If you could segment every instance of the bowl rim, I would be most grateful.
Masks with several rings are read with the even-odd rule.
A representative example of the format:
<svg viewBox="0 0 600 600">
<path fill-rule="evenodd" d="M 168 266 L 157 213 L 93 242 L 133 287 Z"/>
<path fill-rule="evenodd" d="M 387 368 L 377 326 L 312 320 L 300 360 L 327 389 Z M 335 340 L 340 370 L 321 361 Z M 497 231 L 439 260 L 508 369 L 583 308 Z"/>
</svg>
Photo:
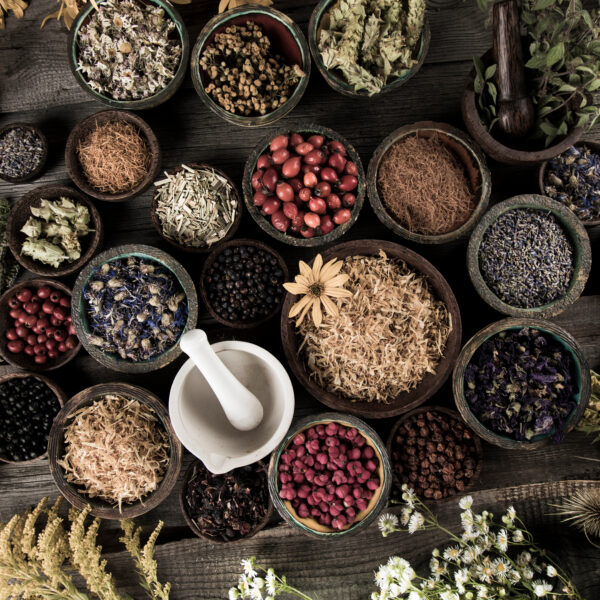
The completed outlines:
<svg viewBox="0 0 600 600">
<path fill-rule="evenodd" d="M 308 27 L 308 35 L 309 45 L 312 57 L 319 71 L 329 86 L 341 94 L 352 97 L 365 98 L 375 97 L 381 94 L 395 90 L 403 85 L 419 72 L 425 61 L 428 52 L 431 39 L 431 31 L 427 14 L 425 14 L 423 28 L 420 39 L 419 50 L 417 54 L 417 62 L 403 75 L 384 85 L 382 90 L 370 96 L 365 90 L 357 91 L 343 79 L 330 70 L 326 68 L 318 48 L 317 37 L 321 20 L 325 12 L 335 0 L 320 0 L 312 11 Z"/>
<path fill-rule="evenodd" d="M 591 389 L 591 377 L 588 363 L 578 342 L 568 331 L 552 322 L 540 318 L 518 317 L 509 317 L 494 322 L 480 330 L 468 340 L 457 359 L 452 378 L 452 387 L 455 404 L 465 423 L 478 435 L 489 443 L 508 449 L 536 449 L 551 442 L 554 428 L 549 433 L 536 436 L 532 441 L 520 441 L 493 431 L 481 423 L 472 412 L 464 395 L 464 372 L 474 354 L 484 342 L 507 330 L 519 330 L 525 327 L 538 330 L 550 335 L 566 349 L 573 359 L 578 377 L 579 390 L 576 395 L 577 405 L 566 420 L 564 431 L 565 436 L 572 430 L 583 415 L 590 399 Z"/>
<path fill-rule="evenodd" d="M 169 99 L 177 90 L 183 81 L 187 69 L 190 51 L 189 35 L 185 23 L 177 9 L 168 0 L 140 0 L 140 4 L 156 4 L 166 12 L 169 17 L 175 24 L 182 48 L 179 66 L 173 78 L 163 89 L 151 96 L 136 100 L 118 100 L 95 91 L 90 88 L 86 80 L 81 74 L 77 67 L 77 37 L 80 29 L 84 22 L 96 8 L 90 1 L 81 8 L 71 27 L 68 38 L 68 60 L 71 71 L 75 79 L 82 88 L 95 99 L 114 108 L 120 108 L 132 110 L 141 110 L 155 107 Z M 97 5 L 104 4 L 107 0 L 97 0 Z"/>
<path fill-rule="evenodd" d="M 93 502 L 102 502 L 108 506 L 92 506 L 90 514 L 100 518 L 120 520 L 137 517 L 155 508 L 169 495 L 176 483 L 181 469 L 183 452 L 182 447 L 172 427 L 167 409 L 158 397 L 143 387 L 123 382 L 105 382 L 85 388 L 70 398 L 55 418 L 49 436 L 48 450 L 50 471 L 55 483 L 66 500 L 78 510 L 83 510 Z M 66 482 L 63 470 L 56 462 L 63 443 L 65 426 L 71 419 L 72 415 L 78 408 L 92 404 L 102 396 L 114 393 L 135 399 L 153 410 L 160 421 L 169 439 L 170 451 L 170 459 L 162 480 L 157 489 L 149 495 L 146 501 L 139 500 L 124 507 L 120 512 L 118 507 L 109 507 L 107 502 L 87 497 L 75 491 L 73 485 Z"/>
<path fill-rule="evenodd" d="M 377 256 L 381 249 L 391 258 L 396 258 L 405 262 L 409 267 L 427 278 L 433 294 L 445 304 L 452 321 L 452 329 L 447 338 L 444 354 L 434 374 L 426 374 L 416 388 L 396 398 L 396 405 L 368 402 L 353 402 L 339 395 L 325 390 L 312 380 L 305 370 L 303 362 L 297 353 L 297 337 L 294 325 L 287 315 L 295 299 L 294 295 L 287 293 L 283 304 L 281 316 L 281 332 L 283 349 L 289 365 L 296 378 L 305 390 L 321 403 L 334 410 L 342 410 L 362 418 L 373 419 L 393 417 L 407 412 L 424 403 L 439 390 L 451 374 L 454 363 L 460 351 L 462 335 L 462 324 L 459 306 L 451 287 L 438 269 L 420 254 L 398 243 L 381 240 L 362 240 L 340 243 L 328 249 L 322 254 L 324 262 L 334 257 L 340 259 L 355 255 Z M 406 405 L 397 402 L 398 398 L 415 393 L 414 398 Z M 423 384 L 423 379 L 428 379 L 429 388 L 424 392 L 416 393 Z"/>
<path fill-rule="evenodd" d="M 161 152 L 158 140 L 154 132 L 147 122 L 138 115 L 128 110 L 107 109 L 99 111 L 80 120 L 70 132 L 65 145 L 65 164 L 68 175 L 78 189 L 85 194 L 99 200 L 109 202 L 122 202 L 133 198 L 139 195 L 149 188 L 160 170 L 161 162 Z M 137 128 L 148 144 L 151 160 L 148 172 L 144 178 L 131 190 L 114 194 L 99 191 L 86 181 L 81 168 L 77 154 L 77 145 L 88 132 L 87 127 L 95 122 L 97 125 L 120 121 L 131 123 Z"/>
<path fill-rule="evenodd" d="M 305 417 L 297 421 L 289 430 L 280 444 L 271 455 L 268 474 L 269 488 L 271 499 L 275 508 L 282 518 L 291 526 L 307 535 L 321 539 L 332 539 L 357 533 L 373 522 L 386 506 L 391 491 L 392 479 L 390 460 L 384 442 L 374 429 L 361 419 L 352 415 L 335 412 L 326 412 Z M 377 453 L 380 463 L 379 475 L 383 475 L 379 488 L 379 495 L 364 517 L 347 528 L 339 531 L 333 531 L 322 532 L 311 528 L 300 518 L 292 514 L 278 493 L 279 484 L 277 471 L 281 455 L 297 434 L 315 425 L 333 422 L 357 429 L 362 436 L 367 440 Z"/>
<path fill-rule="evenodd" d="M 550 198 L 536 194 L 522 194 L 497 203 L 489 209 L 471 233 L 467 250 L 467 269 L 473 286 L 481 298 L 492 308 L 503 314 L 516 317 L 527 316 L 548 318 L 557 315 L 577 300 L 583 291 L 591 269 L 591 248 L 589 238 L 585 228 L 579 219 L 568 207 Z M 504 214 L 514 209 L 519 210 L 532 210 L 551 213 L 561 226 L 571 244 L 574 256 L 574 262 L 572 278 L 567 291 L 563 296 L 551 302 L 538 307 L 528 308 L 514 307 L 500 299 L 487 284 L 479 267 L 479 252 L 486 230 Z"/>
<path fill-rule="evenodd" d="M 212 318 L 216 320 L 217 322 L 230 327 L 240 329 L 250 329 L 261 325 L 265 323 L 276 315 L 282 307 L 285 295 L 283 294 L 274 309 L 267 315 L 255 321 L 248 322 L 242 321 L 229 321 L 218 314 L 214 309 L 208 298 L 205 283 L 205 278 L 209 269 L 220 255 L 228 248 L 232 248 L 240 246 L 252 246 L 271 254 L 276 258 L 280 267 L 283 272 L 283 282 L 288 281 L 289 277 L 289 271 L 283 257 L 274 249 L 261 241 L 249 238 L 237 238 L 225 242 L 210 253 L 205 260 L 201 271 L 198 288 L 200 296 L 204 305 Z"/>
<path fill-rule="evenodd" d="M 237 203 L 237 211 L 233 221 L 226 235 L 219 241 L 209 246 L 194 247 L 192 246 L 186 246 L 166 236 L 163 232 L 160 220 L 156 214 L 157 204 L 157 192 L 154 188 L 150 209 L 152 221 L 155 228 L 159 234 L 167 243 L 181 251 L 192 254 L 209 254 L 214 250 L 221 247 L 235 236 L 241 222 L 243 209 L 243 204 L 241 196 L 237 187 L 232 179 L 223 170 L 205 163 L 187 162 L 163 171 L 165 176 L 174 174 L 182 170 L 184 164 L 188 167 L 195 170 L 211 170 L 216 174 L 224 178 L 229 184 L 233 190 L 233 194 Z M 158 172 L 154 179 L 153 186 L 159 179 Z"/>
<path fill-rule="evenodd" d="M 113 247 L 97 255 L 79 274 L 73 287 L 72 314 L 72 321 L 81 342 L 86 351 L 100 364 L 116 371 L 130 373 L 146 373 L 162 368 L 180 356 L 182 352 L 179 343 L 181 336 L 187 331 L 194 328 L 197 322 L 198 314 L 198 300 L 194 283 L 185 268 L 176 260 L 164 251 L 152 246 L 140 244 L 126 244 Z M 119 357 L 107 354 L 89 342 L 86 320 L 83 316 L 85 310 L 83 295 L 83 291 L 95 269 L 105 263 L 130 257 L 134 256 L 156 262 L 171 272 L 186 295 L 188 310 L 187 322 L 175 344 L 160 354 L 147 361 L 137 362 L 124 360 Z"/>
<path fill-rule="evenodd" d="M 0 139 L 10 130 L 20 128 L 29 130 L 33 132 L 40 138 L 42 145 L 42 155 L 39 163 L 37 167 L 29 173 L 23 176 L 15 177 L 0 176 L 0 180 L 12 183 L 22 183 L 30 181 L 38 177 L 45 168 L 47 161 L 49 147 L 47 138 L 39 126 L 26 122 L 16 121 L 18 122 L 9 123 L 0 128 Z"/>
<path fill-rule="evenodd" d="M 61 387 L 48 377 L 36 372 L 24 370 L 14 370 L 0 376 L 0 385 L 13 379 L 32 377 L 45 384 L 54 394 L 60 406 L 59 412 L 67 401 L 67 397 Z M 45 452 L 35 458 L 22 461 L 11 461 L 0 456 L 0 464 L 4 463 L 9 464 L 18 465 L 29 464 L 40 461 L 48 457 L 47 447 Z"/>
<path fill-rule="evenodd" d="M 492 187 L 491 175 L 483 153 L 475 142 L 466 134 L 460 130 L 446 123 L 427 121 L 420 121 L 413 124 L 400 127 L 387 136 L 379 145 L 375 151 L 369 163 L 367 174 L 367 189 L 370 203 L 379 220 L 389 229 L 402 238 L 419 243 L 428 244 L 442 244 L 466 237 L 486 211 L 488 206 Z M 478 169 L 480 181 L 475 207 L 468 219 L 457 228 L 446 233 L 437 235 L 421 234 L 410 231 L 390 215 L 379 194 L 377 180 L 380 165 L 383 158 L 391 146 L 401 139 L 418 134 L 421 131 L 433 131 L 446 137 L 461 145 L 471 157 L 473 165 Z M 464 159 L 453 152 L 463 165 Z"/>
<path fill-rule="evenodd" d="M 294 109 L 304 94 L 308 86 L 311 68 L 311 59 L 308 44 L 300 27 L 289 17 L 284 13 L 271 7 L 253 4 L 248 4 L 217 14 L 208 21 L 199 34 L 191 52 L 191 59 L 190 68 L 193 85 L 203 104 L 219 117 L 233 124 L 244 127 L 259 127 L 268 125 L 282 118 Z M 243 16 L 255 14 L 265 15 L 282 24 L 292 36 L 297 44 L 303 61 L 302 68 L 305 74 L 300 80 L 285 103 L 266 115 L 252 116 L 238 115 L 225 110 L 216 103 L 212 99 L 205 91 L 200 72 L 200 57 L 204 46 L 215 30 L 225 25 L 226 21 Z"/>
<path fill-rule="evenodd" d="M 367 190 L 367 181 L 360 156 L 352 144 L 340 134 L 330 128 L 312 123 L 305 122 L 292 127 L 281 127 L 264 137 L 254 148 L 245 163 L 242 182 L 242 190 L 245 204 L 252 218 L 261 229 L 273 238 L 283 243 L 297 247 L 315 247 L 322 246 L 340 238 L 352 227 L 357 220 L 362 209 Z M 251 179 L 256 167 L 257 160 L 266 150 L 274 138 L 280 135 L 291 135 L 291 133 L 308 133 L 322 135 L 327 138 L 341 142 L 344 146 L 350 159 L 355 163 L 358 171 L 358 183 L 355 203 L 351 211 L 351 217 L 347 222 L 334 228 L 330 233 L 312 238 L 305 238 L 286 234 L 275 229 L 254 204 L 252 200 L 254 193 L 251 183 Z"/>
</svg>

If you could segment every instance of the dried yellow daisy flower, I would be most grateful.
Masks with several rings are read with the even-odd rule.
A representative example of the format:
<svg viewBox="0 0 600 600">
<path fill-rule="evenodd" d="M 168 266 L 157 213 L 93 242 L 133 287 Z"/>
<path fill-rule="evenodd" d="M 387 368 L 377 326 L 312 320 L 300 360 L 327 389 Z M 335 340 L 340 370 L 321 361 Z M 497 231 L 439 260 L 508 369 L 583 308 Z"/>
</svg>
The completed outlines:
<svg viewBox="0 0 600 600">
<path fill-rule="evenodd" d="M 270 6 L 273 4 L 272 0 L 220 0 L 218 9 L 218 13 L 222 13 L 228 10 L 230 10 L 246 4 L 252 4 L 266 6 Z"/>
</svg>

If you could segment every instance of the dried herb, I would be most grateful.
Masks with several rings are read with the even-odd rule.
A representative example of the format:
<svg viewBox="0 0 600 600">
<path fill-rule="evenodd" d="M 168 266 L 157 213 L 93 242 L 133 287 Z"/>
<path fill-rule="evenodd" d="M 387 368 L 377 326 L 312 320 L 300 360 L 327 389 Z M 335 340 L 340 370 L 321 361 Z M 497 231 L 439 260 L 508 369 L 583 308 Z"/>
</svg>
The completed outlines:
<svg viewBox="0 0 600 600">
<path fill-rule="evenodd" d="M 219 14 L 248 4 L 252 4 L 264 6 L 271 6 L 274 2 L 271 0 L 220 0 L 218 10 Z"/>
<path fill-rule="evenodd" d="M 225 541 L 231 541 L 242 538 L 251 533 L 266 518 L 269 502 L 269 497 L 266 468 L 260 462 L 235 469 L 225 474 L 211 474 L 201 462 L 197 461 L 187 484 L 184 497 L 186 512 L 204 535 Z"/>
<path fill-rule="evenodd" d="M 600 375 L 592 370 L 591 373 L 591 381 L 592 387 L 590 400 L 582 418 L 575 429 L 590 434 L 599 434 L 594 438 L 593 443 L 600 442 Z"/>
<path fill-rule="evenodd" d="M 182 245 L 192 247 L 209 247 L 224 238 L 230 230 L 239 209 L 234 189 L 227 179 L 209 168 L 195 169 L 183 164 L 180 170 L 173 174 L 165 173 L 166 179 L 155 182 L 157 201 L 156 212 L 164 235 Z"/>
<path fill-rule="evenodd" d="M 321 17 L 318 47 L 325 67 L 329 70 L 337 70 L 356 91 L 365 89 L 370 95 L 378 93 L 384 86 L 395 78 L 402 77 L 416 64 L 425 18 L 425 0 L 339 0 Z"/>
<path fill-rule="evenodd" d="M 584 533 L 590 543 L 598 548 L 599 546 L 590 540 L 590 536 L 600 538 L 600 488 L 592 488 L 575 492 L 573 495 L 566 497 L 560 505 L 551 505 L 558 509 L 557 514 L 563 518 L 562 521 L 575 527 Z"/>
<path fill-rule="evenodd" d="M 81 7 L 86 3 L 85 0 L 56 0 L 60 5 L 59 9 L 56 11 L 47 15 L 41 22 L 40 29 L 44 27 L 48 20 L 55 19 L 59 21 L 62 18 L 67 29 L 69 30 L 78 14 Z M 97 9 L 98 7 L 95 0 L 90 0 L 91 4 Z"/>
<path fill-rule="evenodd" d="M 4 29 L 5 25 L 4 14 L 8 14 L 9 11 L 12 11 L 15 17 L 19 19 L 23 18 L 25 9 L 28 7 L 28 3 L 23 0 L 0 0 L 0 29 Z"/>
<path fill-rule="evenodd" d="M 0 138 L 0 178 L 17 178 L 26 176 L 30 174 L 38 168 L 43 158 L 44 146 L 42 140 L 38 134 L 33 130 L 20 127 L 15 127 L 6 131 Z"/>
<path fill-rule="evenodd" d="M 132 256 L 125 259 L 118 259 L 105 263 L 94 270 L 83 291 L 86 315 L 91 333 L 89 341 L 106 353 L 119 355 L 122 359 L 138 362 L 150 360 L 163 353 L 176 344 L 187 323 L 188 308 L 185 294 L 180 284 L 171 271 L 155 262 Z"/>
<path fill-rule="evenodd" d="M 19 272 L 19 265 L 14 259 L 8 247 L 6 231 L 6 226 L 11 207 L 9 201 L 4 198 L 0 198 L 0 294 L 12 286 L 16 279 Z"/>
<path fill-rule="evenodd" d="M 575 364 L 570 352 L 551 335 L 532 328 L 524 328 L 520 330 L 507 330 L 488 339 L 478 348 L 465 370 L 464 391 L 465 397 L 473 413 L 482 424 L 495 432 L 520 441 L 528 441 L 538 436 L 554 433 L 555 441 L 560 442 L 563 438 L 565 425 L 577 405 L 575 395 L 579 392 Z"/>
</svg>

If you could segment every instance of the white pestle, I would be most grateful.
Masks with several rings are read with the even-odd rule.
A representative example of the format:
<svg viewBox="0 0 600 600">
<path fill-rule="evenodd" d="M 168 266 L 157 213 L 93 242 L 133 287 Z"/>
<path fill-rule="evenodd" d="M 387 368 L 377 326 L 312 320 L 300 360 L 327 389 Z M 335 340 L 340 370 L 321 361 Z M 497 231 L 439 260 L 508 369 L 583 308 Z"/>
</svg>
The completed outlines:
<svg viewBox="0 0 600 600">
<path fill-rule="evenodd" d="M 244 387 L 219 358 L 212 348 L 204 331 L 200 329 L 195 329 L 187 332 L 181 337 L 180 346 L 183 352 L 189 356 L 201 373 L 219 401 L 231 425 L 240 431 L 247 431 L 255 429 L 261 422 L 263 418 L 263 406 L 254 394 Z"/>
</svg>

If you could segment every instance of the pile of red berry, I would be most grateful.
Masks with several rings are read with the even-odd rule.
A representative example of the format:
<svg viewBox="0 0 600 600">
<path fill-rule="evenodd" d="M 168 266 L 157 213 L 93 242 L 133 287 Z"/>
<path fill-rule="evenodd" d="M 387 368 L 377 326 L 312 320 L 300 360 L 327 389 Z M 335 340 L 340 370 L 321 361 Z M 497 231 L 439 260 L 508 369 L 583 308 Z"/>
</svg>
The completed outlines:
<svg viewBox="0 0 600 600">
<path fill-rule="evenodd" d="M 23 288 L 8 300 L 10 318 L 13 319 L 13 326 L 6 331 L 5 335 L 8 341 L 7 346 L 8 351 L 14 354 L 24 353 L 32 358 L 35 363 L 41 365 L 54 358 L 77 347 L 78 343 L 70 312 L 71 302 L 69 295 L 58 289 L 53 288 L 47 285 L 43 285 L 37 289 Z"/>
<path fill-rule="evenodd" d="M 349 159 L 344 145 L 338 140 L 327 141 L 323 135 L 317 134 L 304 138 L 299 132 L 275 137 L 269 146 L 269 150 L 258 158 L 251 182 L 254 191 L 253 203 L 278 231 L 308 238 L 328 234 L 336 227 L 349 221 L 357 199 L 358 177 L 358 166 Z"/>
</svg>

